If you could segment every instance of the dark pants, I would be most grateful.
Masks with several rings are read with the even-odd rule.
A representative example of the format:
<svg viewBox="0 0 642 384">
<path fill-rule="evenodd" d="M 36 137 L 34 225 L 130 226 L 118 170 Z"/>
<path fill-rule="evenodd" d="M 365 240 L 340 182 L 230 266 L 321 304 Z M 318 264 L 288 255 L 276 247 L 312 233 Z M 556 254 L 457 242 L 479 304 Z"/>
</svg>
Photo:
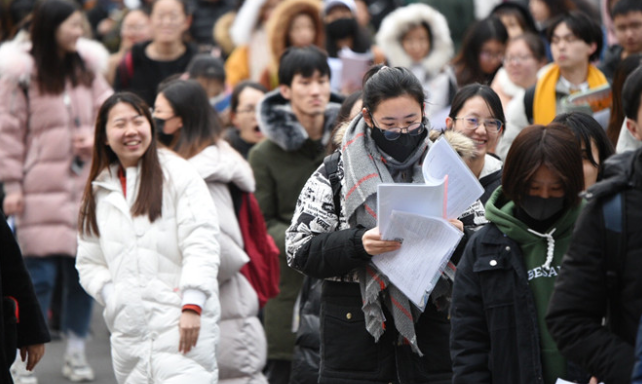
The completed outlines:
<svg viewBox="0 0 642 384">
<path fill-rule="evenodd" d="M 291 365 L 291 361 L 285 360 L 274 360 L 272 359 L 267 361 L 265 371 L 265 375 L 269 383 L 270 384 L 289 384 Z"/>
<path fill-rule="evenodd" d="M 75 258 L 67 256 L 49 256 L 45 257 L 25 257 L 24 261 L 31 277 L 38 300 L 44 315 L 48 314 L 59 268 L 62 272 L 62 294 L 61 327 L 63 333 L 70 331 L 82 338 L 87 336 L 90 322 L 93 302 L 92 298 L 80 286 L 78 273 L 75 267 Z"/>
</svg>

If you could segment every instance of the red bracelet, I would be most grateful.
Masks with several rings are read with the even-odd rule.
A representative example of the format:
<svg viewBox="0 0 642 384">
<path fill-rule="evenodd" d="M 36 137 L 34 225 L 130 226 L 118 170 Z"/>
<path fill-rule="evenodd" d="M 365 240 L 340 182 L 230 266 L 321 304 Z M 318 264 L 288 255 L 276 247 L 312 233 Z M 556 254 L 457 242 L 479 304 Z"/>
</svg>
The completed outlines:
<svg viewBox="0 0 642 384">
<path fill-rule="evenodd" d="M 192 304 L 187 304 L 182 307 L 182 311 L 190 310 L 195 312 L 200 316 L 202 312 L 202 308 L 200 306 Z"/>
</svg>

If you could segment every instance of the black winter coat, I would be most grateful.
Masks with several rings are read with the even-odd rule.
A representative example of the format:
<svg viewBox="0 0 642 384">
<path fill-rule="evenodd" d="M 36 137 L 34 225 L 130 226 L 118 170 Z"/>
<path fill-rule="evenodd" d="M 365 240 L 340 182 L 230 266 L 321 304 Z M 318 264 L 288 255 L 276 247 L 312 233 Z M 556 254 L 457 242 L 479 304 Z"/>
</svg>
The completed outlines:
<svg viewBox="0 0 642 384">
<path fill-rule="evenodd" d="M 437 310 L 431 300 L 416 323 L 415 329 L 419 348 L 425 356 L 421 357 L 411 351 L 410 346 L 398 343 L 398 335 L 390 313 L 383 305 L 386 330 L 377 343 L 366 329 L 359 283 L 325 280 L 322 289 L 320 319 L 321 362 L 319 384 L 387 384 L 391 382 L 401 384 L 450 384 L 452 375 L 448 344 L 450 325 L 446 311 Z M 321 279 L 345 277 L 357 268 L 365 266 L 372 257 L 363 249 L 362 237 L 367 229 L 359 227 L 315 235 L 298 249 L 290 266 L 309 276 Z M 319 176 L 327 180 L 326 170 L 322 165 Z"/>
<path fill-rule="evenodd" d="M 605 180 L 591 187 L 586 195 L 588 202 L 576 223 L 572 242 L 562 262 L 560 273 L 556 281 L 554 293 L 551 298 L 547 320 L 550 332 L 563 355 L 581 365 L 600 380 L 610 384 L 629 383 L 634 363 L 634 347 L 642 310 L 642 149 L 611 157 L 605 164 Z M 606 257 L 619 257 L 611 249 L 607 249 L 602 205 L 604 201 L 618 191 L 624 191 L 624 232 L 626 236 L 624 259 L 617 261 L 617 283 L 611 298 L 607 295 Z M 614 303 L 614 309 L 611 314 L 607 310 L 609 301 Z M 603 317 L 607 318 L 607 327 L 602 324 Z"/>
<path fill-rule="evenodd" d="M 29 275 L 25 267 L 20 250 L 7 223 L 4 215 L 0 214 L 0 296 L 3 300 L 0 309 L 0 364 L 0 383 L 13 383 L 9 370 L 15 358 L 16 348 L 49 342 L 50 338 L 45 320 L 42 313 Z M 19 322 L 16 323 L 15 309 L 13 300 L 6 298 L 10 296 L 18 302 L 19 316 Z"/>
<path fill-rule="evenodd" d="M 292 361 L 290 379 L 290 384 L 316 384 L 318 379 L 319 373 L 320 357 L 319 353 L 320 347 L 320 318 L 319 316 L 321 304 L 322 280 L 306 276 L 301 291 L 299 309 L 299 326 L 297 333 L 294 352 Z"/>
<path fill-rule="evenodd" d="M 504 235 L 494 224 L 488 224 L 471 238 L 458 265 L 451 307 L 451 329 L 450 351 L 453 362 L 453 383 L 543 384 L 540 354 L 540 344 L 536 310 L 533 294 L 528 284 L 528 277 L 520 246 L 513 240 Z M 576 375 L 573 367 L 568 368 L 569 377 L 578 376 L 585 379 L 580 373 Z M 492 372 L 501 372 L 501 375 L 492 376 Z"/>
</svg>

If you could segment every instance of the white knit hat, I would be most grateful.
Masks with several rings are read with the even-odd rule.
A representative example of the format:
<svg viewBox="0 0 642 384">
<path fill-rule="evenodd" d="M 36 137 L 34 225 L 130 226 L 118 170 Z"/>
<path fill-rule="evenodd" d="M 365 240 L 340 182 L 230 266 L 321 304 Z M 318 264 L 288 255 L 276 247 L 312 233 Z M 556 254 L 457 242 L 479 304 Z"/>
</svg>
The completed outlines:
<svg viewBox="0 0 642 384">
<path fill-rule="evenodd" d="M 324 3 L 323 14 L 325 15 L 333 8 L 337 6 L 342 6 L 347 7 L 356 17 L 356 5 L 354 0 L 326 0 Z"/>
</svg>

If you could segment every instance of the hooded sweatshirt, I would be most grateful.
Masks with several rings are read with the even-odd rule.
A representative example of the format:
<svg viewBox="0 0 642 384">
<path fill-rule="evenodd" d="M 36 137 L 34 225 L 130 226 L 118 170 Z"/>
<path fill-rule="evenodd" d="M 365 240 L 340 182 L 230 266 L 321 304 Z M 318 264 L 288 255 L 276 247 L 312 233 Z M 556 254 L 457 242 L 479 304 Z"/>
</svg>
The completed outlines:
<svg viewBox="0 0 642 384">
<path fill-rule="evenodd" d="M 545 383 L 554 383 L 558 378 L 565 378 L 567 362 L 559 351 L 546 326 L 544 320 L 554 287 L 555 279 L 558 274 L 562 259 L 569 246 L 575 222 L 581 210 L 583 203 L 576 207 L 566 208 L 559 218 L 548 229 L 541 233 L 534 231 L 515 216 L 516 204 L 506 198 L 500 186 L 493 194 L 486 205 L 486 218 L 493 223 L 507 236 L 519 244 L 523 255 L 528 277 L 528 282 L 533 295 L 537 313 L 537 321 L 540 337 L 541 359 L 542 368 Z"/>
</svg>

